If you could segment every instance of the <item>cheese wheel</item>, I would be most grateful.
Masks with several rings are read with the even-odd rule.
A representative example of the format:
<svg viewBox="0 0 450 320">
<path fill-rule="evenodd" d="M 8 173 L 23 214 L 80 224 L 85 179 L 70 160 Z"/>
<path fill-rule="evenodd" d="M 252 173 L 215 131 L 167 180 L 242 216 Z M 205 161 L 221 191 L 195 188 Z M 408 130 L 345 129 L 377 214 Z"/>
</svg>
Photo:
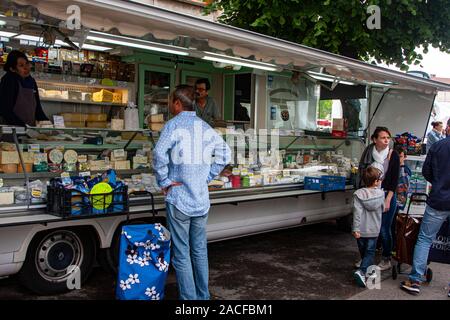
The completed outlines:
<svg viewBox="0 0 450 320">
<path fill-rule="evenodd" d="M 67 163 L 72 164 L 76 163 L 78 159 L 78 155 L 76 151 L 74 150 L 67 150 L 64 155 L 64 159 Z"/>
<path fill-rule="evenodd" d="M 56 149 L 52 149 L 49 154 L 49 158 L 50 162 L 55 163 L 53 164 L 58 164 L 62 163 L 63 159 L 63 154 L 60 150 Z"/>
</svg>

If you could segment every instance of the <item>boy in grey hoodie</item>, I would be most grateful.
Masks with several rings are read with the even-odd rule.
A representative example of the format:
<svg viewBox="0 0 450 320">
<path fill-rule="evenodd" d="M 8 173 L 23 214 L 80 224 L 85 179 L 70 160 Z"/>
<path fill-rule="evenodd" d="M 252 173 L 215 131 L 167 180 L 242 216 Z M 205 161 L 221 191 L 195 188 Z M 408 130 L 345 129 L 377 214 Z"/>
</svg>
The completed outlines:
<svg viewBox="0 0 450 320">
<path fill-rule="evenodd" d="M 382 218 L 382 214 L 384 210 L 384 191 L 380 189 L 381 183 L 381 171 L 373 167 L 369 167 L 362 172 L 362 178 L 364 185 L 369 187 L 362 188 L 356 191 L 353 196 L 353 222 L 352 235 L 356 238 L 361 257 L 361 263 L 359 269 L 354 273 L 354 277 L 360 287 L 366 287 L 366 276 L 367 268 L 374 264 L 374 260 L 377 242 L 381 227 Z"/>
</svg>

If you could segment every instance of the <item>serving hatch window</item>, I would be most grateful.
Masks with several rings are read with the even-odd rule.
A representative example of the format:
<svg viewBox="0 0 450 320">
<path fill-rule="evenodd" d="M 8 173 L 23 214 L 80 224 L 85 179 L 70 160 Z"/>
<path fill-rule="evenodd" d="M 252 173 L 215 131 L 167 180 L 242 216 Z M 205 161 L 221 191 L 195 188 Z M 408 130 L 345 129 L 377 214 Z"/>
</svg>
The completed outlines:
<svg viewBox="0 0 450 320">
<path fill-rule="evenodd" d="M 316 84 L 308 79 L 301 77 L 299 73 L 294 72 L 290 75 L 269 75 L 267 83 L 268 88 L 267 93 L 268 102 L 267 123 L 269 129 L 294 130 L 306 130 L 317 131 L 317 114 L 320 92 L 320 87 Z"/>
</svg>

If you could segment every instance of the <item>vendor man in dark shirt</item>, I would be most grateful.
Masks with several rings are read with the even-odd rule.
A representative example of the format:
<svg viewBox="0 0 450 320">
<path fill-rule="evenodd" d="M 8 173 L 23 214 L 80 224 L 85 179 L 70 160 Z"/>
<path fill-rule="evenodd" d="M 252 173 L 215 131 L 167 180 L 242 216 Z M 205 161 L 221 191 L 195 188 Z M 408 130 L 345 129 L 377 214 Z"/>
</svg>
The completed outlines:
<svg viewBox="0 0 450 320">
<path fill-rule="evenodd" d="M 217 106 L 212 98 L 207 95 L 209 91 L 211 86 L 209 81 L 207 78 L 203 78 L 197 80 L 195 84 L 196 96 L 195 104 L 194 105 L 197 116 L 209 124 L 213 127 L 214 125 L 214 121 L 220 119 L 220 115 L 219 110 Z"/>
</svg>

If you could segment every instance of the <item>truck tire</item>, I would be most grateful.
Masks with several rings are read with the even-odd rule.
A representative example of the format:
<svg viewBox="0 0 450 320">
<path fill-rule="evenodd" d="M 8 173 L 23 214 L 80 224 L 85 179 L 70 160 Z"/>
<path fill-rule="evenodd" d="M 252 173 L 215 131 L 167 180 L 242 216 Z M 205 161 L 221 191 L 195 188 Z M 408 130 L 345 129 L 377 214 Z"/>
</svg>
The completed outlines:
<svg viewBox="0 0 450 320">
<path fill-rule="evenodd" d="M 117 228 L 114 233 L 110 248 L 101 249 L 98 255 L 98 262 L 102 267 L 106 271 L 115 276 L 118 272 L 119 255 L 120 245 L 120 238 L 122 227 L 126 223 L 121 223 Z M 144 220 L 133 220 L 128 223 L 133 225 L 154 223 L 160 223 L 164 225 L 166 221 L 164 217 L 157 217 Z"/>
<path fill-rule="evenodd" d="M 75 287 L 77 277 L 74 273 L 79 270 L 80 286 L 84 283 L 92 270 L 93 265 L 95 261 L 96 243 L 92 233 L 83 229 L 76 230 L 66 229 L 60 229 L 39 233 L 34 237 L 29 246 L 24 264 L 18 275 L 20 282 L 26 287 L 37 294 L 46 295 L 62 293 L 67 292 Z"/>
<path fill-rule="evenodd" d="M 336 220 L 337 224 L 339 230 L 348 233 L 350 233 L 352 228 L 352 222 L 353 224 L 352 217 L 353 219 L 352 214 L 349 214 Z"/>
</svg>

